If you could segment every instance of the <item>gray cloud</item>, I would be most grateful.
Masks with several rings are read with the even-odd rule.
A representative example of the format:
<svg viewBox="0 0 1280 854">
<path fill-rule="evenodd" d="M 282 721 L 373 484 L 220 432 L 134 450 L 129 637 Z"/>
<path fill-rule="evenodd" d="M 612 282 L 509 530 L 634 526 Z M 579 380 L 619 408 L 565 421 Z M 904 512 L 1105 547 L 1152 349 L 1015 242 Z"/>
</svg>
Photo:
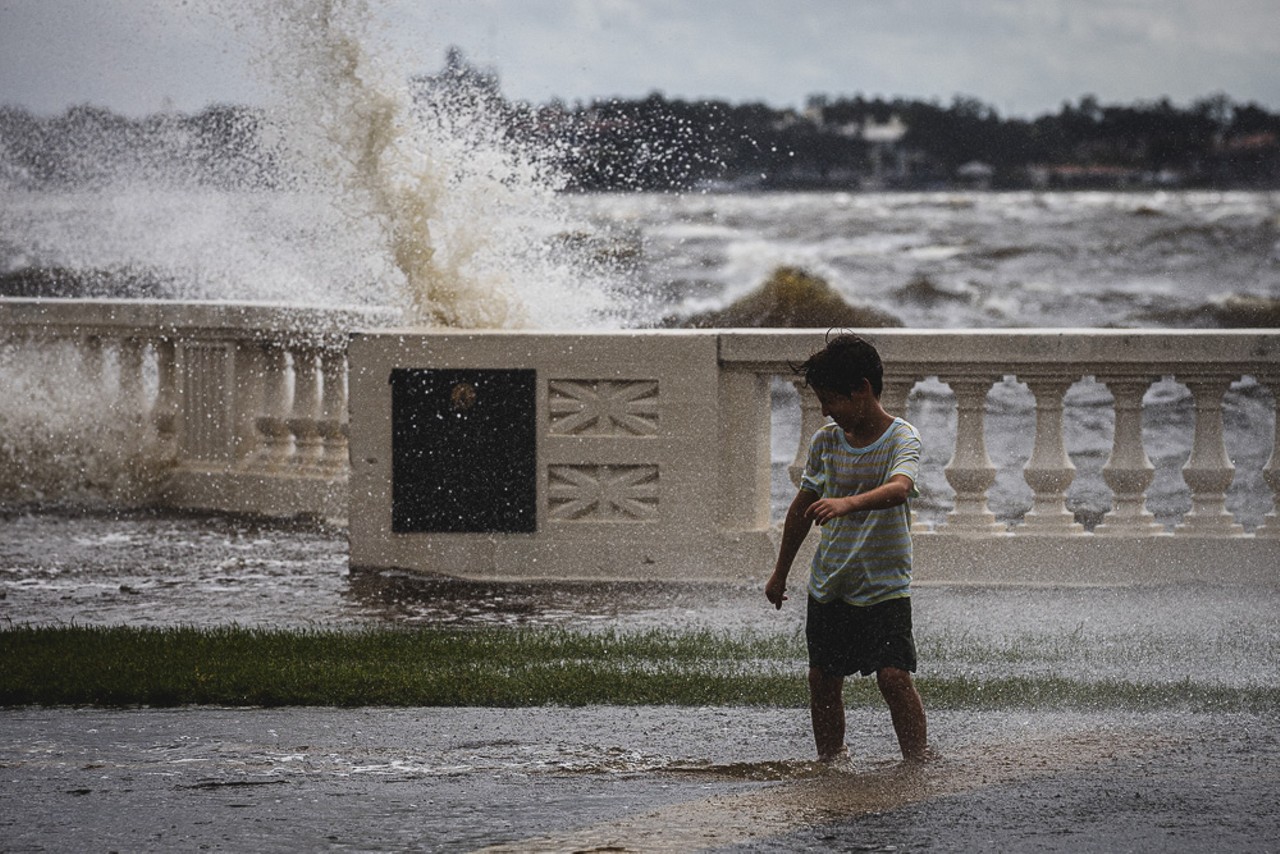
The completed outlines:
<svg viewBox="0 0 1280 854">
<path fill-rule="evenodd" d="M 214 101 L 238 101 L 256 97 L 256 87 L 247 71 L 250 52 L 243 38 L 206 6 L 149 0 L 0 0 L 0 102 L 22 104 L 43 112 L 54 112 L 79 103 L 106 105 L 132 114 L 159 110 L 167 99 L 179 108 L 194 109 Z"/>
<path fill-rule="evenodd" d="M 1167 96 L 1180 103 L 1218 92 L 1280 109 L 1280 19 L 1272 0 L 791 0 L 478 0 L 428 4 L 410 0 L 371 1 L 385 44 L 376 51 L 417 71 L 438 68 L 447 45 L 458 44 L 474 60 L 497 68 L 508 96 L 534 101 L 641 95 L 658 90 L 672 96 L 799 104 L 812 93 L 900 96 L 948 100 L 957 93 L 974 96 L 1009 114 L 1040 114 L 1087 93 L 1122 103 Z M 243 8 L 250 0 L 189 0 L 0 0 L 0 101 L 52 112 L 85 101 L 135 113 L 157 110 L 166 96 L 179 109 L 194 109 L 214 101 L 254 101 L 266 97 L 250 71 L 254 33 L 216 13 L 219 7 Z"/>
</svg>

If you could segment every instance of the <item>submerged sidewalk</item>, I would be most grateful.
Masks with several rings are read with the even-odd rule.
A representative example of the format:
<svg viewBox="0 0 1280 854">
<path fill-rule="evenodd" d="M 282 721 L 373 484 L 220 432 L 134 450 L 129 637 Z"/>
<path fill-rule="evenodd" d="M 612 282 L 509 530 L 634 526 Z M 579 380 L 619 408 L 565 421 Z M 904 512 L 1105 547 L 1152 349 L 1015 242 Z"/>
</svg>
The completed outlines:
<svg viewBox="0 0 1280 854">
<path fill-rule="evenodd" d="M 930 725 L 942 759 L 916 771 L 898 767 L 887 720 L 880 710 L 851 710 L 852 767 L 834 772 L 810 764 L 807 713 L 801 709 L 708 709 L 591 707 L 579 709 L 362 709 L 5 710 L 0 715 L 6 737 L 0 753 L 0 831 L 5 851 L 128 850 L 332 851 L 607 850 L 647 851 L 742 850 L 1152 851 L 1276 850 L 1280 832 L 1280 727 L 1275 716 L 1174 713 L 933 712 Z"/>
</svg>

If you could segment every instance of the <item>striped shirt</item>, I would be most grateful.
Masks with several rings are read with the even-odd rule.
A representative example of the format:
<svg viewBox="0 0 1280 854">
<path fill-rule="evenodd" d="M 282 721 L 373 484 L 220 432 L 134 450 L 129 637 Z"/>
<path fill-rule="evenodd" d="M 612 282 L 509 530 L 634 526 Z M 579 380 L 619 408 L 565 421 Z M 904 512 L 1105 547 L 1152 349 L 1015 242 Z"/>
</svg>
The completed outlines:
<svg viewBox="0 0 1280 854">
<path fill-rule="evenodd" d="M 859 607 L 909 595 L 912 560 L 909 502 L 891 508 L 853 513 L 830 520 L 820 527 L 821 538 L 811 566 L 809 592 L 817 601 L 828 602 L 838 598 Z M 893 475 L 904 474 L 912 480 L 911 497 L 916 497 L 921 445 L 919 434 L 910 423 L 896 417 L 888 429 L 871 445 L 857 449 L 849 444 L 844 430 L 834 423 L 824 426 L 813 436 L 801 488 L 815 493 L 820 497 L 839 497 L 866 492 L 887 482 Z"/>
</svg>

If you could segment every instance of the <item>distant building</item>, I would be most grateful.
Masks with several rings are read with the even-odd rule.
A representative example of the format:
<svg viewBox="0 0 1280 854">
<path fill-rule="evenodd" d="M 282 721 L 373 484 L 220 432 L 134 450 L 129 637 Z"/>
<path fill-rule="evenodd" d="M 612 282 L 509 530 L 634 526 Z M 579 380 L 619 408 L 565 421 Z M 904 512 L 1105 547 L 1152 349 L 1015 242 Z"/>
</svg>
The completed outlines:
<svg viewBox="0 0 1280 854">
<path fill-rule="evenodd" d="M 1220 151 L 1236 153 L 1255 153 L 1280 147 L 1280 140 L 1275 133 L 1264 131 L 1256 133 L 1233 137 L 1219 142 L 1217 147 Z"/>
<path fill-rule="evenodd" d="M 975 160 L 961 165 L 956 171 L 956 179 L 965 186 L 975 189 L 987 189 L 991 187 L 995 172 L 995 168 L 991 165 L 984 162 Z"/>
<path fill-rule="evenodd" d="M 896 145 L 905 135 L 908 129 L 907 125 L 901 121 L 898 115 L 894 114 L 885 123 L 879 123 L 868 117 L 862 124 L 860 132 L 861 138 L 869 143 L 877 145 Z"/>
<path fill-rule="evenodd" d="M 880 123 L 869 117 L 863 121 L 860 136 L 868 145 L 868 156 L 870 164 L 870 175 L 864 185 L 869 189 L 882 187 L 891 182 L 901 182 L 910 175 L 910 158 L 899 144 L 909 128 L 895 113 L 885 123 Z"/>
<path fill-rule="evenodd" d="M 1143 171 L 1135 168 L 1110 165 L 1092 165 L 1061 164 L 1057 165 L 1037 165 L 1028 167 L 1027 174 L 1032 185 L 1037 188 L 1046 189 L 1067 189 L 1090 188 L 1113 189 L 1128 187 L 1145 183 Z"/>
</svg>

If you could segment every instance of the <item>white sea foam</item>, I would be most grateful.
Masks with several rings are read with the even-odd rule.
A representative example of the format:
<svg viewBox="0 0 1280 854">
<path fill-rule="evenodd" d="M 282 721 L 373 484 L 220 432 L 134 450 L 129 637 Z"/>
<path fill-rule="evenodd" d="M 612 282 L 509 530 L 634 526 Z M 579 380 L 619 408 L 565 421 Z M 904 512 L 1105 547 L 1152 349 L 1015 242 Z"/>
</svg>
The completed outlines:
<svg viewBox="0 0 1280 854">
<path fill-rule="evenodd" d="M 295 169 L 311 187 L 329 189 L 335 225 L 354 226 L 360 237 L 357 249 L 384 285 L 377 296 L 407 308 L 419 322 L 456 327 L 591 326 L 610 313 L 610 302 L 596 272 L 554 242 L 567 221 L 557 193 L 563 183 L 542 150 L 510 140 L 496 94 L 455 66 L 431 81 L 417 80 L 374 40 L 371 4 L 365 0 L 338 0 L 318 5 L 308 0 L 275 0 L 248 8 L 248 17 L 267 34 L 261 66 L 282 95 L 276 117 Z"/>
<path fill-rule="evenodd" d="M 145 278 L 146 285 L 122 295 L 191 299 L 263 300 L 310 305 L 369 304 L 398 306 L 419 324 L 464 327 L 589 327 L 616 323 L 609 267 L 597 265 L 563 236 L 576 227 L 558 192 L 565 182 L 551 165 L 553 151 L 513 138 L 507 126 L 509 108 L 479 81 L 450 68 L 431 83 L 387 46 L 376 0 L 229 0 L 217 6 L 257 52 L 257 69 L 276 95 L 262 122 L 260 152 L 272 166 L 253 179 L 209 182 L 192 163 L 203 142 L 191 125 L 156 116 L 145 139 L 126 152 L 91 120 L 81 123 L 83 176 L 33 191 L 30 182 L 0 164 L 0 273 L 31 267 L 74 271 L 80 278 Z"/>
<path fill-rule="evenodd" d="M 107 362 L 95 364 L 70 343 L 50 343 L 40 347 L 0 346 L 0 398 L 6 402 L 0 410 L 0 506 L 55 503 L 127 505 L 139 500 L 160 478 L 162 461 L 154 451 L 154 434 L 142 418 L 115 395 L 116 384 L 110 375 L 118 376 L 118 367 Z"/>
</svg>

